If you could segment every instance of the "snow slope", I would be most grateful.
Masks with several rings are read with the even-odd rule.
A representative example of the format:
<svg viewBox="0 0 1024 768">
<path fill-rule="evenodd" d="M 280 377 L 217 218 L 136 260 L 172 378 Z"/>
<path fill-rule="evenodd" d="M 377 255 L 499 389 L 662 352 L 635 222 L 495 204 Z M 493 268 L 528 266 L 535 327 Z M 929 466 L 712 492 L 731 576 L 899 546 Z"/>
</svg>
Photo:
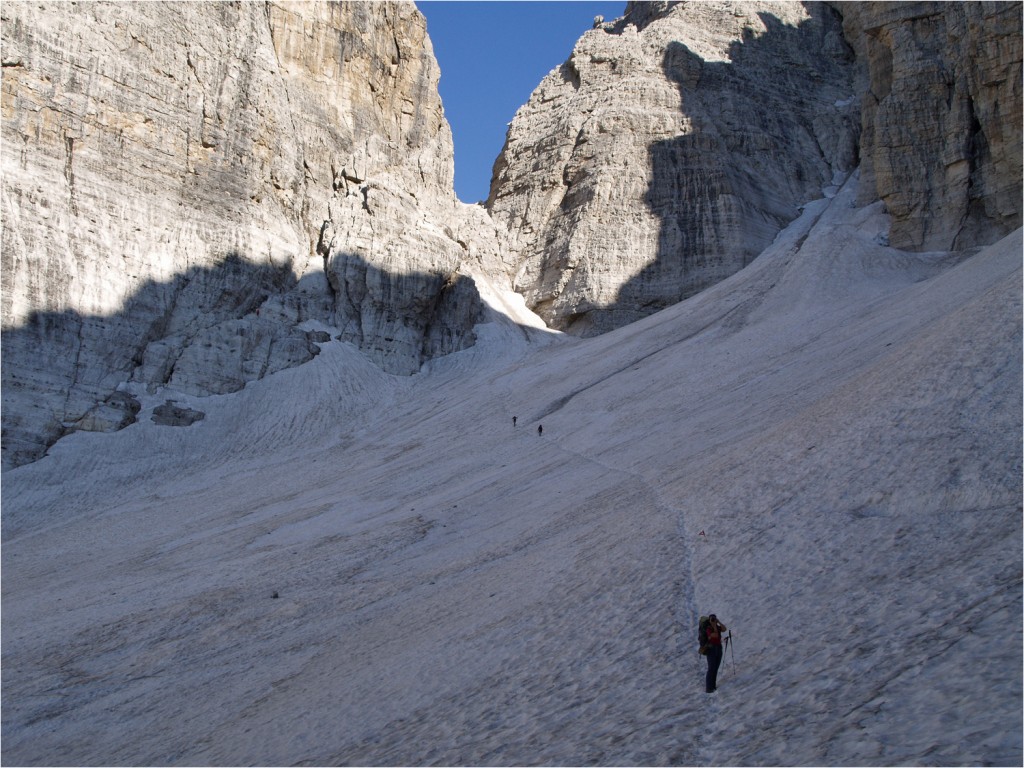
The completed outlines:
<svg viewBox="0 0 1024 768">
<path fill-rule="evenodd" d="M 383 374 L 346 345 L 331 341 L 313 362 L 254 383 L 236 394 L 193 401 L 208 417 L 189 428 L 158 427 L 147 419 L 115 435 L 78 433 L 58 443 L 47 458 L 3 475 L 3 761 L 8 764 L 409 765 L 617 764 L 763 765 L 1021 764 L 1021 466 L 1021 232 L 974 255 L 905 254 L 881 245 L 888 222 L 877 208 L 855 209 L 854 179 L 834 199 L 814 201 L 752 266 L 699 296 L 616 332 L 585 341 L 495 322 L 479 328 L 480 343 L 406 379 Z M 735 639 L 715 695 L 706 695 L 694 640 L 698 614 L 715 611 Z"/>
</svg>

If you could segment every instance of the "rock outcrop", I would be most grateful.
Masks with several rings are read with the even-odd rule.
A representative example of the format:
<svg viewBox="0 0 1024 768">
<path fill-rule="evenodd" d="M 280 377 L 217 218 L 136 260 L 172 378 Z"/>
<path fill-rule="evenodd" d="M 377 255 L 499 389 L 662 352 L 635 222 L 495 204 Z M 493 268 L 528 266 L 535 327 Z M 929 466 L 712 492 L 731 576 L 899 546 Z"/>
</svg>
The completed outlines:
<svg viewBox="0 0 1024 768">
<path fill-rule="evenodd" d="M 439 75 L 422 16 L 411 3 L 18 3 L 3 4 L 2 189 L 4 464 L 30 461 L 68 429 L 116 429 L 135 418 L 130 406 L 110 395 L 132 380 L 153 390 L 165 385 L 196 395 L 230 392 L 268 373 L 309 360 L 318 350 L 306 333 L 312 323 L 330 327 L 390 371 L 409 374 L 427 358 L 473 344 L 472 328 L 484 312 L 472 276 L 486 273 L 479 262 L 497 259 L 497 236 L 482 210 L 460 205 L 452 193 L 453 147 L 436 86 Z"/>
<path fill-rule="evenodd" d="M 188 408 L 175 405 L 174 401 L 169 400 L 163 404 L 154 408 L 151 420 L 155 423 L 165 426 L 174 426 L 187 427 L 206 417 L 203 412 Z"/>
<path fill-rule="evenodd" d="M 777 2 L 661 3 L 629 3 L 625 17 L 584 33 L 566 64 L 550 73 L 511 123 L 504 151 L 496 164 L 487 208 L 507 233 L 508 268 L 529 306 L 553 326 L 582 335 L 596 334 L 632 321 L 693 294 L 744 267 L 797 215 L 800 204 L 816 198 L 856 166 L 857 106 L 853 91 L 853 53 L 842 37 L 841 18 L 825 4 Z"/>
<path fill-rule="evenodd" d="M 891 244 L 913 250 L 957 250 L 991 243 L 1021 226 L 1022 168 L 1022 6 L 1019 2 L 836 3 L 843 16 L 846 34 L 857 53 L 862 121 L 861 202 L 882 198 L 892 218 Z"/>
</svg>

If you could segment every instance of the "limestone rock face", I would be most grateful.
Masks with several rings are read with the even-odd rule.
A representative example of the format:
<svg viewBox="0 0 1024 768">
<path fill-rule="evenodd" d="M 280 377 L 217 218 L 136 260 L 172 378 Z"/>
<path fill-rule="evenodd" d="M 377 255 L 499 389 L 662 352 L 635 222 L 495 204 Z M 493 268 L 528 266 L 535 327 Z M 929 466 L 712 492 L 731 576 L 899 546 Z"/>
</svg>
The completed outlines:
<svg viewBox="0 0 1024 768">
<path fill-rule="evenodd" d="M 263 376 L 309 361 L 331 338 L 351 343 L 391 374 L 413 374 L 428 360 L 472 345 L 477 324 L 497 317 L 486 302 L 513 285 L 551 326 L 586 336 L 621 326 L 691 295 L 743 268 L 808 201 L 830 194 L 860 163 L 862 203 L 882 199 L 893 219 L 891 242 L 906 249 L 961 249 L 991 242 L 1021 224 L 1021 4 L 1015 3 L 630 2 L 621 20 L 594 19 L 565 64 L 550 73 L 518 112 L 497 162 L 486 208 L 459 204 L 453 192 L 453 146 L 437 89 L 439 73 L 422 16 L 410 2 L 280 2 L 263 3 L 2 2 L 0 242 L 4 467 L 34 460 L 68 430 L 111 431 L 148 417 L 139 404 L 164 388 L 194 396 L 230 393 Z M 178 426 L 193 417 L 168 410 L 156 423 Z"/>
<path fill-rule="evenodd" d="M 843 14 L 845 33 L 858 54 L 862 117 L 862 203 L 881 198 L 893 218 L 891 243 L 902 248 L 926 250 L 961 249 L 990 243 L 1021 226 L 1022 110 L 1022 7 L 1019 2 L 837 3 L 836 8 Z"/>
<path fill-rule="evenodd" d="M 567 62 L 547 76 L 512 122 L 503 153 L 496 163 L 487 208 L 507 235 L 506 266 L 530 307 L 555 327 L 585 336 L 599 333 L 635 320 L 693 294 L 739 270 L 765 248 L 803 203 L 818 197 L 857 165 L 857 105 L 853 97 L 853 53 L 842 37 L 841 18 L 826 4 L 777 2 L 630 3 L 624 18 L 584 33 Z"/>
<path fill-rule="evenodd" d="M 69 429 L 112 429 L 134 418 L 131 407 L 110 395 L 128 381 L 156 390 L 165 385 L 196 395 L 229 392 L 273 371 L 309 360 L 318 348 L 305 334 L 311 322 L 334 327 L 390 371 L 409 374 L 425 359 L 469 345 L 481 306 L 468 273 L 485 271 L 477 259 L 497 260 L 497 235 L 482 211 L 466 210 L 454 197 L 452 145 L 436 86 L 439 75 L 422 16 L 411 3 L 3 3 L 2 156 L 4 465 L 32 460 Z M 482 246 L 469 234 L 482 227 Z"/>
</svg>

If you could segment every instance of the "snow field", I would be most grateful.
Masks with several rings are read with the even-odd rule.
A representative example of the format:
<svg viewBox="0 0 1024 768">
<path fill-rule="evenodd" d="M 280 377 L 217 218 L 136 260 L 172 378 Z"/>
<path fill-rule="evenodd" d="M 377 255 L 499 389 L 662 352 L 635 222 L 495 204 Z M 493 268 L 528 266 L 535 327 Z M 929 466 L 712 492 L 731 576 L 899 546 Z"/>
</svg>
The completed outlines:
<svg viewBox="0 0 1024 768">
<path fill-rule="evenodd" d="M 347 346 L 331 341 L 313 362 L 254 383 L 238 394 L 194 401 L 208 418 L 186 429 L 159 428 L 146 419 L 115 435 L 72 435 L 41 461 L 3 475 L 3 759 L 12 764 L 402 765 L 661 764 L 803 765 L 1020 764 L 1021 755 L 1021 233 L 974 255 L 902 254 L 877 243 L 886 223 L 877 208 L 855 209 L 853 180 L 834 199 L 814 202 L 751 267 L 699 296 L 616 332 L 584 342 L 496 321 L 480 328 L 480 343 L 405 379 L 384 375 Z M 714 697 L 703 694 L 703 663 L 695 648 L 696 617 L 713 610 L 735 638 Z"/>
</svg>

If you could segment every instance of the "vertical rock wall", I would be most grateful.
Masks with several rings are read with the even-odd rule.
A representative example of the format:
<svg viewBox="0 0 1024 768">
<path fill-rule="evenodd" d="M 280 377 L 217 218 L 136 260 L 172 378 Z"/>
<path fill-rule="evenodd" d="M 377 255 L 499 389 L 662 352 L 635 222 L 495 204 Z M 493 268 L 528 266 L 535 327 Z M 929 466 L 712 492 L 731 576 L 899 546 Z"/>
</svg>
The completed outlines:
<svg viewBox="0 0 1024 768">
<path fill-rule="evenodd" d="M 121 389 L 129 380 L 199 395 L 232 391 L 270 372 L 311 359 L 318 347 L 302 326 L 312 320 L 338 328 L 388 370 L 410 373 L 426 358 L 468 345 L 481 310 L 466 261 L 496 258 L 497 244 L 482 212 L 467 210 L 454 197 L 452 143 L 436 87 L 439 75 L 422 16 L 411 3 L 131 3 L 7 3 L 0 6 L 3 53 L 2 101 L 3 445 L 5 466 L 33 459 L 68 429 L 116 429 L 131 421 L 139 406 Z M 481 246 L 466 233 L 470 229 L 485 232 Z"/>
<path fill-rule="evenodd" d="M 961 249 L 990 243 L 1021 226 L 1022 109 L 1022 7 L 1020 2 L 884 2 L 835 4 L 844 17 L 845 31 L 858 56 L 863 131 L 861 191 L 864 201 L 881 198 L 892 216 L 891 243 L 902 248 L 926 250 Z"/>
<path fill-rule="evenodd" d="M 510 273 L 530 306 L 552 326 L 587 336 L 623 325 L 693 294 L 744 267 L 796 216 L 800 204 L 815 198 L 856 166 L 857 105 L 853 97 L 853 53 L 843 40 L 840 17 L 828 6 L 815 3 L 761 2 L 631 3 L 624 18 L 584 33 L 567 62 L 547 76 L 512 122 L 503 152 L 495 166 L 488 209 L 507 234 Z"/>
<path fill-rule="evenodd" d="M 566 64 L 549 74 L 512 122 L 504 149 L 495 166 L 488 209 L 507 234 L 506 268 L 531 307 L 553 326 L 586 336 L 623 325 L 697 292 L 745 266 L 795 214 L 800 204 L 825 194 L 854 167 L 861 167 L 861 203 L 882 199 L 892 217 L 891 244 L 913 250 L 958 250 L 991 243 L 1021 225 L 1021 25 L 1021 2 L 894 3 L 653 2 L 629 4 L 624 18 L 584 33 Z"/>
</svg>

